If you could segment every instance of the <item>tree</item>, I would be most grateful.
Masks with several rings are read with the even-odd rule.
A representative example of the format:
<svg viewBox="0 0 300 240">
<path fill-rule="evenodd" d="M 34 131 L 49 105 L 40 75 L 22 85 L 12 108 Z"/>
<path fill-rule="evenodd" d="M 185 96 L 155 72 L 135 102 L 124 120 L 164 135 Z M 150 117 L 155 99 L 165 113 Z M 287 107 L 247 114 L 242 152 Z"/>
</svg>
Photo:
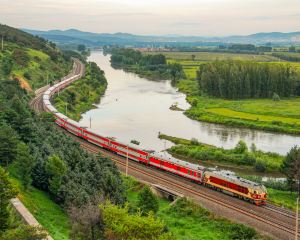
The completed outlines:
<svg viewBox="0 0 300 240">
<path fill-rule="evenodd" d="M 58 156 L 54 155 L 48 158 L 46 164 L 46 173 L 49 174 L 49 188 L 51 193 L 56 196 L 61 186 L 62 179 L 64 175 L 66 172 L 67 168 L 65 164 Z"/>
<path fill-rule="evenodd" d="M 17 145 L 18 141 L 17 136 L 13 129 L 9 126 L 5 124 L 0 124 L 0 164 L 3 166 L 8 167 L 8 165 L 16 159 L 17 151 Z"/>
<path fill-rule="evenodd" d="M 89 201 L 83 205 L 79 207 L 73 204 L 70 205 L 67 211 L 72 221 L 72 226 L 71 239 L 81 240 L 95 240 L 100 239 L 103 235 L 104 226 L 101 212 L 98 204 L 105 202 L 103 196 L 97 195 Z"/>
<path fill-rule="evenodd" d="M 47 233 L 40 227 L 34 227 L 27 225 L 21 224 L 23 225 L 18 226 L 17 228 L 8 230 L 3 234 L 1 239 L 4 240 L 42 240 L 46 239 L 47 235 Z"/>
<path fill-rule="evenodd" d="M 194 61 L 196 57 L 193 53 L 191 56 L 192 61 Z"/>
<path fill-rule="evenodd" d="M 129 210 L 128 206 L 122 207 L 106 202 L 106 204 L 100 204 L 100 208 L 102 213 L 105 226 L 104 237 L 108 240 L 131 240 L 135 239 L 144 240 L 170 240 L 175 238 L 171 234 L 167 232 L 165 226 L 162 221 L 154 217 L 152 213 L 146 216 L 142 216 L 140 212 L 133 214 L 129 214 Z"/>
<path fill-rule="evenodd" d="M 81 44 L 79 44 L 77 48 L 78 50 L 78 51 L 82 52 L 86 50 L 86 49 L 85 45 Z"/>
<path fill-rule="evenodd" d="M 145 186 L 140 193 L 139 193 L 137 206 L 139 207 L 142 212 L 143 215 L 147 215 L 150 212 L 156 213 L 158 211 L 159 207 L 158 199 L 157 198 L 152 192 L 148 186 Z"/>
<path fill-rule="evenodd" d="M 170 71 L 170 73 L 173 78 L 173 81 L 176 82 L 176 81 L 181 75 L 183 70 L 182 69 L 182 65 L 177 63 L 173 63 L 175 64 L 171 64 L 169 65 Z"/>
<path fill-rule="evenodd" d="M 31 154 L 30 155 L 29 150 L 26 144 L 24 143 L 19 143 L 17 149 L 17 163 L 19 175 L 25 189 L 26 191 L 32 182 L 32 180 L 31 176 L 32 170 L 35 164 L 35 160 Z"/>
<path fill-rule="evenodd" d="M 286 176 L 289 182 L 292 184 L 296 181 L 298 184 L 298 194 L 300 194 L 300 149 L 298 146 L 294 146 L 287 154 L 281 166 L 281 169 L 282 171 Z"/>
<path fill-rule="evenodd" d="M 8 208 L 10 199 L 15 197 L 18 193 L 16 188 L 12 183 L 9 178 L 8 174 L 1 166 L 0 169 L 0 233 L 5 231 L 8 227 L 9 225 L 9 212 Z"/>
<path fill-rule="evenodd" d="M 290 46 L 289 48 L 289 52 L 295 52 L 296 51 L 296 47 L 294 46 Z"/>
<path fill-rule="evenodd" d="M 246 144 L 243 140 L 240 140 L 237 144 L 235 148 L 234 147 L 234 152 L 237 153 L 241 154 L 247 152 L 248 150 L 248 148 Z"/>
</svg>

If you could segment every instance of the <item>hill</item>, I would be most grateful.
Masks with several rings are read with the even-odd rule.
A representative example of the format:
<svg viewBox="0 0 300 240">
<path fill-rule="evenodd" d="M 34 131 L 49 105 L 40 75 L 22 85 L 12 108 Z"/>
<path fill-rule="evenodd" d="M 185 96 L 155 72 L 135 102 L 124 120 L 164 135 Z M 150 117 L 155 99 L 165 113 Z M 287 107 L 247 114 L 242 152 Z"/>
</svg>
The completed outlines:
<svg viewBox="0 0 300 240">
<path fill-rule="evenodd" d="M 111 44 L 126 45 L 147 45 L 151 44 L 186 45 L 192 45 L 215 44 L 217 45 L 221 43 L 247 43 L 264 44 L 270 42 L 276 44 L 291 44 L 300 43 L 300 32 L 283 33 L 281 32 L 261 33 L 257 33 L 245 36 L 214 37 L 192 36 L 170 35 L 150 35 L 146 36 L 142 35 L 137 35 L 126 33 L 116 33 L 112 34 L 106 33 L 98 33 L 86 32 L 75 29 L 61 30 L 37 31 L 38 30 L 23 29 L 27 32 L 42 37 L 60 44 L 85 44 L 89 46 L 98 46 Z"/>
<path fill-rule="evenodd" d="M 0 70 L 0 79 L 7 79 L 18 80 L 21 84 L 22 87 L 28 90 L 34 89 L 45 85 L 65 75 L 71 68 L 71 63 L 56 46 L 55 44 L 42 38 L 8 26 L 0 24 L 0 35 L 3 36 L 3 48 L 0 49 L 0 61 L 1 65 Z"/>
</svg>

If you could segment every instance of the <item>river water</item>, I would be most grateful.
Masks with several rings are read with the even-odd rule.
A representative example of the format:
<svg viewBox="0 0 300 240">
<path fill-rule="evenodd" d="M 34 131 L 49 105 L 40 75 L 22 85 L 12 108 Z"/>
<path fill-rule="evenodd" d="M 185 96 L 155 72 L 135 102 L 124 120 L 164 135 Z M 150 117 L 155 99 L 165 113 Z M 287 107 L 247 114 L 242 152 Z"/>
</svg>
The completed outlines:
<svg viewBox="0 0 300 240">
<path fill-rule="evenodd" d="M 171 105 L 176 103 L 181 109 L 188 109 L 189 105 L 185 99 L 185 95 L 177 91 L 168 80 L 158 81 L 153 81 L 142 78 L 132 73 L 128 73 L 122 70 L 112 68 L 110 64 L 110 55 L 104 56 L 102 52 L 93 51 L 88 60 L 96 62 L 101 69 L 104 70 L 108 83 L 108 87 L 105 94 L 95 109 L 89 111 L 82 115 L 81 123 L 86 126 L 90 126 L 90 119 L 92 128 L 104 136 L 114 137 L 123 142 L 127 143 L 132 140 L 136 140 L 140 142 L 140 148 L 151 150 L 161 151 L 171 146 L 172 143 L 158 138 L 159 132 L 169 135 L 188 139 L 195 138 L 204 143 L 226 148 L 233 148 L 240 139 L 244 140 L 249 147 L 253 142 L 261 150 L 285 154 L 293 146 L 297 144 L 300 145 L 300 137 L 285 134 L 271 133 L 261 131 L 230 127 L 223 125 L 195 121 L 188 118 L 180 111 L 173 111 L 169 109 Z"/>
</svg>

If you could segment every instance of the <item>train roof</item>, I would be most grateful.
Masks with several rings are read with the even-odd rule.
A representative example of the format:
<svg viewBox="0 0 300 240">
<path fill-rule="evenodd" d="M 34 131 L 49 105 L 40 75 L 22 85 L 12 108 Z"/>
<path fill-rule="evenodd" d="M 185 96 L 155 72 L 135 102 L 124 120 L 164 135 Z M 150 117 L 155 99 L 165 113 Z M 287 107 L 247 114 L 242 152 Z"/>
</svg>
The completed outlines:
<svg viewBox="0 0 300 240">
<path fill-rule="evenodd" d="M 222 177 L 223 177 L 237 183 L 242 183 L 252 187 L 261 187 L 262 185 L 262 184 L 251 181 L 240 177 L 236 175 L 235 174 L 234 172 L 225 170 L 218 170 L 214 169 L 216 170 L 210 170 L 210 172 Z"/>
<path fill-rule="evenodd" d="M 47 105 L 47 108 L 53 113 L 57 113 L 58 112 L 57 109 L 50 104 L 51 105 Z"/>
<path fill-rule="evenodd" d="M 201 171 L 205 170 L 205 167 L 203 167 L 197 164 L 189 163 L 189 162 L 177 159 L 171 156 L 168 156 L 154 152 L 155 153 L 151 153 L 150 155 L 163 160 L 167 160 L 169 162 L 174 163 L 178 165 L 186 167 L 190 169 Z"/>
</svg>

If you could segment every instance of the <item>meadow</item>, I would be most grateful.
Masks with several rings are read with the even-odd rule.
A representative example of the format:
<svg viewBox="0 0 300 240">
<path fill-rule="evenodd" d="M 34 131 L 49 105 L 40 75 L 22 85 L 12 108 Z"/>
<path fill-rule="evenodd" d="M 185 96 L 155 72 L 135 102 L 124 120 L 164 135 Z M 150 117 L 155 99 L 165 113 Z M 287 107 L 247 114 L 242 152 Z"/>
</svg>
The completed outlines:
<svg viewBox="0 0 300 240">
<path fill-rule="evenodd" d="M 182 65 L 185 74 L 185 78 L 178 81 L 177 86 L 180 91 L 187 94 L 187 100 L 191 103 L 191 108 L 185 112 L 187 116 L 195 120 L 218 123 L 242 127 L 294 134 L 300 134 L 300 97 L 282 99 L 279 101 L 274 101 L 271 99 L 258 99 L 228 100 L 210 97 L 202 94 L 198 84 L 196 72 L 201 65 L 209 61 L 230 59 L 233 60 L 242 60 L 262 62 L 267 62 L 271 64 L 281 63 L 285 62 L 300 72 L 300 62 L 287 62 L 275 57 L 270 54 L 261 55 L 241 54 L 224 53 L 202 52 L 162 52 L 167 58 L 168 63 L 178 63 Z M 192 60 L 192 55 L 195 55 L 195 60 Z"/>
<path fill-rule="evenodd" d="M 213 240 L 222 239 L 226 240 L 233 239 L 245 239 L 243 240 L 252 239 L 264 239 L 264 238 L 256 234 L 254 229 L 245 226 L 241 224 L 234 223 L 228 220 L 216 216 L 212 213 L 198 205 L 186 199 L 179 199 L 176 203 L 172 204 L 167 200 L 162 198 L 158 198 L 159 205 L 159 209 L 156 215 L 166 224 L 167 228 L 173 235 L 175 240 L 186 240 L 209 239 Z M 131 209 L 136 209 L 139 193 L 144 186 L 131 177 L 127 177 L 123 179 L 127 186 L 127 198 Z"/>
</svg>

